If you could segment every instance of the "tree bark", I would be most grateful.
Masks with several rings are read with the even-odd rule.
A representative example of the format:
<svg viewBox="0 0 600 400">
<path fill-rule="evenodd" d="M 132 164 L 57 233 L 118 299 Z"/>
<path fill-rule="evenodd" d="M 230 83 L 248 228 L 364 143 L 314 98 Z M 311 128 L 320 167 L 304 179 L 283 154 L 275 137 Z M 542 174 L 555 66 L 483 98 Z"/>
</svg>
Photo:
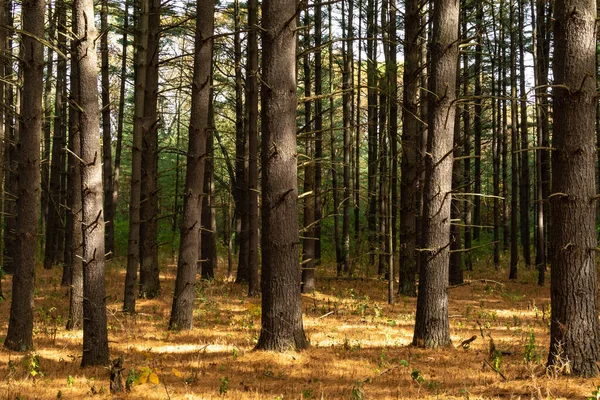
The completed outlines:
<svg viewBox="0 0 600 400">
<path fill-rule="evenodd" d="M 404 83 L 403 98 L 403 131 L 401 143 L 402 149 L 401 169 L 400 220 L 400 243 L 401 241 L 399 272 L 399 293 L 412 297 L 416 296 L 417 250 L 417 214 L 418 172 L 417 157 L 418 149 L 417 145 L 419 132 L 422 130 L 419 115 L 420 70 L 419 39 L 421 29 L 420 0 L 406 0 L 405 7 L 405 34 L 404 51 L 405 57 L 403 79 Z"/>
<path fill-rule="evenodd" d="M 135 313 L 137 273 L 140 263 L 140 211 L 141 195 L 143 131 L 142 127 L 144 115 L 144 105 L 147 67 L 148 37 L 149 10 L 150 6 L 149 0 L 140 0 L 139 5 L 140 9 L 137 24 L 135 44 L 137 48 L 135 64 L 135 82 L 134 113 L 132 147 L 132 158 L 129 211 L 129 228 L 128 243 L 127 266 L 125 282 L 123 312 Z"/>
<path fill-rule="evenodd" d="M 295 14 L 297 5 L 295 0 L 264 0 L 262 19 L 263 62 L 262 79 L 262 139 L 261 156 L 263 176 L 262 238 L 263 264 L 261 281 L 262 303 L 261 331 L 256 349 L 283 351 L 304 349 L 309 345 L 303 329 L 300 290 L 300 271 L 298 259 L 297 178 L 296 133 L 295 119 L 297 102 L 296 95 L 296 21 Z"/>
<path fill-rule="evenodd" d="M 248 36 L 247 74 L 246 81 L 247 90 L 246 105 L 248 120 L 249 159 L 248 174 L 249 239 L 249 252 L 248 261 L 250 269 L 250 277 L 248 291 L 249 296 L 253 297 L 260 295 L 259 258 L 259 189 L 258 180 L 259 140 L 258 123 L 259 103 L 258 72 L 259 67 L 258 36 L 259 23 L 258 19 L 259 7 L 258 0 L 248 0 L 248 24 L 250 29 Z"/>
<path fill-rule="evenodd" d="M 140 297 L 149 298 L 154 298 L 160 294 L 160 287 L 158 257 L 158 215 L 159 211 L 158 202 L 158 126 L 159 122 L 157 113 L 158 99 L 160 32 L 161 5 L 159 0 L 150 0 L 148 20 L 148 38 L 145 93 L 144 105 L 142 153 L 142 171 L 140 216 L 141 220 L 140 229 L 140 286 L 139 291 Z"/>
<path fill-rule="evenodd" d="M 112 151 L 111 118 L 110 89 L 108 37 L 109 36 L 108 23 L 108 0 L 102 0 L 100 16 L 101 24 L 100 28 L 102 33 L 100 40 L 101 66 L 101 77 L 102 119 L 103 176 L 104 188 L 104 206 L 106 238 L 106 252 L 110 257 L 114 251 L 114 219 L 113 192 L 113 184 Z M 124 42 L 123 46 L 127 47 Z"/>
<path fill-rule="evenodd" d="M 554 77 L 554 117 L 552 169 L 561 172 L 553 174 L 550 201 L 553 228 L 550 232 L 551 288 L 551 302 L 552 310 L 550 347 L 548 365 L 553 366 L 567 361 L 573 373 L 586 377 L 599 375 L 600 351 L 600 328 L 598 320 L 598 290 L 595 251 L 597 244 L 595 228 L 596 199 L 595 176 L 595 118 L 597 98 L 595 76 L 592 72 L 595 68 L 596 39 L 595 35 L 596 1 L 556 0 L 554 32 L 555 36 Z"/>
<path fill-rule="evenodd" d="M 105 255 L 104 236 L 102 168 L 99 123 L 98 84 L 97 60 L 95 45 L 97 31 L 94 22 L 94 8 L 92 0 L 75 0 L 77 27 L 75 34 L 78 39 L 76 55 L 78 63 L 80 86 L 80 115 L 81 160 L 82 202 L 82 225 L 83 247 L 82 251 L 83 273 L 83 347 L 81 366 L 108 365 L 109 359 L 107 328 L 106 301 L 104 263 Z"/>
<path fill-rule="evenodd" d="M 202 194 L 206 153 L 206 144 L 207 130 L 211 128 L 209 122 L 210 90 L 214 24 L 214 0 L 196 0 L 197 14 L 195 37 L 194 64 L 192 90 L 191 117 L 190 121 L 183 217 L 180 233 L 180 244 L 175 289 L 169 325 L 169 329 L 191 329 L 193 325 L 193 315 L 199 243 L 198 244 L 201 222 Z"/>
<path fill-rule="evenodd" d="M 413 344 L 422 347 L 446 347 L 451 345 L 448 316 L 448 278 L 451 189 L 453 154 L 452 155 L 456 90 L 456 73 L 458 49 L 459 0 L 436 0 L 434 4 L 433 25 L 433 34 L 430 45 L 431 57 L 431 74 L 429 79 L 428 112 L 429 110 L 427 153 L 425 158 L 426 174 L 424 192 L 421 263 L 417 309 Z"/>
<path fill-rule="evenodd" d="M 23 74 L 22 103 L 20 118 L 20 131 L 18 144 L 19 162 L 17 202 L 15 264 L 16 268 L 13 278 L 11 307 L 7 335 L 3 346 L 9 349 L 19 351 L 33 349 L 33 326 L 34 280 L 37 249 L 37 235 L 40 193 L 40 144 L 42 127 L 43 67 L 43 45 L 37 38 L 43 37 L 44 25 L 45 2 L 40 0 L 27 0 L 22 2 L 22 13 L 28 17 L 23 19 L 23 31 L 28 34 L 22 35 L 23 52 L 21 61 Z"/>
</svg>

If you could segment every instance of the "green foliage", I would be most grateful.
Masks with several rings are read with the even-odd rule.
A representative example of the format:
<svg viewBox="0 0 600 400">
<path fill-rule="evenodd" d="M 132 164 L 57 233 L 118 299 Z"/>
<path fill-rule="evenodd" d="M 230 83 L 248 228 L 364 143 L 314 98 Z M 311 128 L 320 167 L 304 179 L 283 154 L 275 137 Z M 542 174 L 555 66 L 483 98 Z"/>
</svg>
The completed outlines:
<svg viewBox="0 0 600 400">
<path fill-rule="evenodd" d="M 227 377 L 221 377 L 220 380 L 219 394 L 222 396 L 224 395 L 228 392 L 229 388 L 229 381 Z"/>
<path fill-rule="evenodd" d="M 39 357 L 36 352 L 30 352 L 23 358 L 23 363 L 31 377 L 44 377 L 44 373 L 42 372 L 40 364 Z"/>
<path fill-rule="evenodd" d="M 595 390 L 592 391 L 592 395 L 587 399 L 590 400 L 599 400 L 600 398 L 600 385 L 598 386 L 597 386 Z"/>
<path fill-rule="evenodd" d="M 530 362 L 539 363 L 541 358 L 541 354 L 539 352 L 537 347 L 536 338 L 532 329 L 528 335 L 528 339 L 525 345 L 524 350 L 524 356 L 525 361 Z"/>
<path fill-rule="evenodd" d="M 72 387 L 74 385 L 75 381 L 72 375 L 69 375 L 67 379 L 67 385 L 68 387 Z"/>
<path fill-rule="evenodd" d="M 420 385 L 424 382 L 424 379 L 419 370 L 415 369 L 413 369 L 411 373 L 411 378 Z"/>
<path fill-rule="evenodd" d="M 311 389 L 303 389 L 301 393 L 302 394 L 302 398 L 306 399 L 310 399 L 314 397 L 313 390 Z"/>
</svg>

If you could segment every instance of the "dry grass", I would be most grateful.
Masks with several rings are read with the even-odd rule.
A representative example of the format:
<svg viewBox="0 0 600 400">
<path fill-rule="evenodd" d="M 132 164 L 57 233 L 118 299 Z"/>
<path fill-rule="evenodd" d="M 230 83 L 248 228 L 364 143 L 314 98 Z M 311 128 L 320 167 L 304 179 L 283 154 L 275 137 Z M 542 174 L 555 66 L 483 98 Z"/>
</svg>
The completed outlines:
<svg viewBox="0 0 600 400">
<path fill-rule="evenodd" d="M 306 352 L 278 354 L 252 351 L 260 326 L 259 299 L 247 299 L 243 287 L 221 280 L 200 284 L 195 315 L 196 329 L 185 332 L 167 332 L 175 272 L 174 265 L 166 265 L 162 272 L 163 296 L 155 300 L 138 300 L 138 315 L 131 317 L 120 313 L 124 276 L 124 260 L 114 260 L 107 266 L 110 356 L 124 355 L 126 378 L 130 370 L 138 375 L 145 366 L 158 376 L 160 384 L 146 383 L 135 385 L 130 392 L 116 397 L 126 399 L 276 399 L 501 398 L 580 398 L 591 395 L 599 381 L 548 375 L 542 366 L 546 359 L 549 337 L 549 287 L 537 288 L 533 271 L 521 270 L 519 280 L 509 283 L 506 271 L 477 270 L 467 277 L 470 284 L 450 289 L 451 337 L 457 349 L 423 350 L 410 347 L 415 313 L 415 299 L 397 296 L 395 306 L 386 303 L 386 282 L 373 279 L 337 279 L 324 272 L 319 275 L 318 294 L 303 296 L 305 329 L 312 345 Z M 68 332 L 64 328 L 68 305 L 66 289 L 60 287 L 60 270 L 45 271 L 40 269 L 37 280 L 35 335 L 35 356 L 0 350 L 0 399 L 110 398 L 107 368 L 80 369 L 81 332 Z M 1 308 L 2 332 L 6 332 L 10 300 L 10 280 L 2 282 L 7 299 Z M 497 350 L 511 353 L 490 359 L 490 335 Z M 457 345 L 474 335 L 478 337 L 467 350 Z M 489 366 L 496 363 L 506 380 Z M 481 282 L 482 277 L 499 282 Z"/>
</svg>

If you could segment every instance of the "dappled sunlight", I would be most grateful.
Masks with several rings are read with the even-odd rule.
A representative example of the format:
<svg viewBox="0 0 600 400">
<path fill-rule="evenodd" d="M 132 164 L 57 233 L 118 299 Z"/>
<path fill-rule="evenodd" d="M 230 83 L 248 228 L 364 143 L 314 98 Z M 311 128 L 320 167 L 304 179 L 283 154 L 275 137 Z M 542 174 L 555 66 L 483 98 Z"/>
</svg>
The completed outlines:
<svg viewBox="0 0 600 400">
<path fill-rule="evenodd" d="M 317 293 L 303 296 L 304 327 L 312 347 L 302 352 L 273 353 L 253 350 L 260 332 L 260 298 L 248 299 L 244 287 L 225 280 L 197 283 L 194 329 L 187 331 L 167 331 L 176 266 L 171 263 L 162 269 L 162 295 L 155 299 L 137 299 L 136 315 L 123 314 L 121 301 L 125 259 L 116 259 L 109 263 L 107 269 L 108 330 L 111 358 L 124 356 L 123 378 L 134 377 L 145 367 L 157 375 L 160 384 L 145 383 L 135 386 L 120 399 L 218 399 L 221 386 L 227 384 L 226 398 L 237 399 L 311 398 L 348 399 L 357 391 L 372 399 L 453 398 L 580 398 L 590 395 L 595 386 L 594 380 L 553 376 L 544 370 L 549 340 L 549 288 L 537 288 L 529 270 L 520 271 L 522 280 L 512 282 L 505 278 L 509 272 L 483 269 L 470 273 L 464 286 L 449 288 L 449 316 L 453 348 L 428 350 L 411 347 L 415 317 L 416 299 L 397 295 L 393 305 L 387 304 L 387 283 L 378 279 L 337 279 L 332 271 L 318 270 Z M 108 370 L 103 367 L 80 369 L 82 332 L 64 330 L 69 308 L 65 288 L 60 287 L 60 270 L 39 269 L 38 282 L 42 282 L 36 295 L 34 331 L 35 352 L 23 354 L 0 349 L 0 398 L 57 398 L 82 398 L 86 397 L 109 398 Z M 10 302 L 1 308 L 2 327 L 6 333 Z M 9 278 L 3 282 L 5 295 L 10 299 Z M 494 359 L 490 354 L 492 347 L 498 350 Z M 473 338 L 465 347 L 460 344 Z"/>
</svg>

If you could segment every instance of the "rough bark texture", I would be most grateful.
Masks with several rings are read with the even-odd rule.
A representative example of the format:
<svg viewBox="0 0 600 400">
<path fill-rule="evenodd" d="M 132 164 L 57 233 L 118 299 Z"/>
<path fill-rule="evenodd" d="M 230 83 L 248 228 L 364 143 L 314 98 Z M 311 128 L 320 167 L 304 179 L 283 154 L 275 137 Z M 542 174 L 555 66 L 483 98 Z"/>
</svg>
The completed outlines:
<svg viewBox="0 0 600 400">
<path fill-rule="evenodd" d="M 301 289 L 302 293 L 312 293 L 315 289 L 315 250 L 314 227 L 315 220 L 314 187 L 314 150 L 312 122 L 312 102 L 304 101 L 304 135 L 306 161 L 304 167 L 304 179 L 303 192 L 306 196 L 303 202 L 303 212 L 301 282 Z M 304 49 L 303 64 L 304 80 L 304 94 L 305 98 L 311 98 L 311 70 L 309 53 L 311 45 L 310 40 L 310 16 L 308 10 L 305 10 L 304 15 L 303 47 Z"/>
<path fill-rule="evenodd" d="M 596 2 L 589 0 L 558 0 L 556 4 L 554 29 L 556 48 L 554 63 L 555 90 L 554 97 L 554 125 L 552 169 L 561 173 L 553 174 L 550 201 L 553 228 L 550 232 L 551 288 L 551 300 L 552 312 L 550 349 L 548 363 L 551 367 L 567 360 L 573 373 L 584 376 L 598 376 L 600 359 L 600 327 L 598 321 L 598 291 L 595 252 L 597 245 L 595 229 L 596 202 L 592 200 L 596 197 L 594 170 L 595 154 L 595 138 L 596 88 L 594 76 L 595 64 L 595 34 Z"/>
<path fill-rule="evenodd" d="M 429 79 L 428 112 L 429 110 L 427 148 L 423 212 L 421 262 L 415 328 L 413 340 L 414 345 L 426 347 L 445 347 L 451 345 L 448 316 L 448 280 L 451 190 L 453 153 L 453 141 L 456 89 L 456 72 L 458 52 L 457 46 L 459 15 L 459 0 L 438 0 L 434 2 L 433 33 L 430 46 L 431 56 L 431 74 Z"/>
<path fill-rule="evenodd" d="M 75 0 L 75 7 L 77 23 L 76 37 L 79 38 L 76 55 L 78 60 L 80 87 L 80 97 L 81 175 L 82 184 L 83 286 L 83 349 L 82 366 L 101 365 L 108 365 L 109 359 L 107 328 L 106 301 L 104 262 L 105 256 L 104 235 L 102 163 L 100 142 L 97 59 L 95 45 L 97 31 L 94 22 L 94 9 L 92 0 Z"/>
<path fill-rule="evenodd" d="M 303 349 L 308 346 L 303 327 L 300 291 L 300 271 L 298 258 L 297 173 L 296 134 L 295 118 L 297 101 L 296 96 L 296 70 L 295 66 L 296 46 L 296 20 L 294 15 L 297 5 L 295 0 L 264 0 L 263 4 L 262 33 L 263 44 L 262 103 L 262 150 L 261 154 L 263 177 L 262 238 L 263 264 L 261 281 L 262 297 L 262 324 L 257 349 L 282 351 Z"/>
<path fill-rule="evenodd" d="M 209 127 L 209 110 L 214 17 L 214 0 L 196 0 L 198 15 L 196 23 L 194 60 L 194 72 L 192 86 L 191 113 L 187 159 L 187 165 L 183 215 L 180 234 L 181 235 L 175 289 L 169 325 L 170 329 L 191 329 L 193 324 L 193 311 L 195 295 L 195 291 L 201 220 L 202 195 L 206 150 L 206 138 Z"/>
<path fill-rule="evenodd" d="M 140 214 L 141 218 L 140 233 L 140 297 L 153 298 L 160 294 L 158 255 L 158 153 L 158 118 L 157 113 L 158 95 L 160 21 L 161 6 L 159 0 L 150 0 L 150 4 L 148 20 L 148 50 L 146 55 L 147 63 L 144 107 L 142 153 L 142 173 Z"/>
<path fill-rule="evenodd" d="M 79 122 L 79 106 L 80 102 L 79 71 L 76 54 L 76 41 L 72 40 L 71 49 L 72 54 L 71 63 L 70 98 L 69 125 L 68 190 L 68 210 L 69 221 L 67 225 L 70 239 L 63 277 L 63 282 L 69 286 L 69 314 L 67 324 L 67 329 L 81 329 L 83 325 L 83 275 L 82 252 L 82 193 L 80 157 L 81 147 Z M 77 30 L 77 21 L 74 21 L 73 30 Z"/>
<path fill-rule="evenodd" d="M 214 124 L 212 120 L 213 108 L 212 110 L 212 99 L 210 103 L 209 120 L 209 128 L 206 137 L 206 152 L 207 156 L 205 161 L 203 194 L 201 214 L 201 220 L 200 257 L 200 273 L 202 279 L 214 279 L 214 272 L 217 266 L 216 219 L 214 184 L 214 137 L 212 128 Z"/>
<path fill-rule="evenodd" d="M 109 67 L 108 30 L 108 0 L 101 0 L 101 30 L 103 33 L 100 39 L 101 67 L 102 125 L 103 168 L 104 190 L 104 207 L 105 219 L 106 241 L 106 252 L 110 257 L 114 251 L 114 215 L 115 209 L 113 203 L 113 184 L 112 149 L 110 95 Z M 122 45 L 126 48 L 126 43 Z"/>
<path fill-rule="evenodd" d="M 129 216 L 129 228 L 127 262 L 127 267 L 124 292 L 124 302 L 123 311 L 131 313 L 135 311 L 137 273 L 139 266 L 139 254 L 141 183 L 142 154 L 143 138 L 142 130 L 147 66 L 146 61 L 148 46 L 148 26 L 149 0 L 140 0 L 139 5 L 140 9 L 137 24 L 135 44 L 137 48 L 136 57 L 134 112 L 132 148 L 132 167 L 130 189 Z"/>
<path fill-rule="evenodd" d="M 3 249 L 3 268 L 4 272 L 10 274 L 14 273 L 15 268 L 16 248 L 16 203 L 15 199 L 17 195 L 17 160 L 16 143 L 18 140 L 18 133 L 15 128 L 15 98 L 13 85 L 7 85 L 5 102 L 6 106 L 5 127 L 5 133 L 4 154 L 5 161 L 4 178 L 4 197 L 3 201 L 4 215 Z M 12 1 L 7 1 L 5 9 L 9 34 L 8 39 L 7 48 L 12 50 L 12 27 L 14 26 L 13 9 Z M 14 65 L 13 61 L 7 59 L 4 67 L 4 73 L 8 80 L 16 80 Z"/>
<path fill-rule="evenodd" d="M 246 84 L 247 88 L 246 106 L 248 118 L 249 157 L 248 178 L 249 236 L 249 256 L 250 278 L 248 290 L 248 296 L 258 296 L 260 292 L 259 273 L 259 199 L 258 172 L 259 148 L 258 135 L 259 92 L 257 75 L 259 66 L 258 49 L 258 0 L 248 0 L 248 24 L 251 29 L 248 33 L 248 47 Z"/>
<path fill-rule="evenodd" d="M 406 0 L 405 22 L 406 38 L 404 45 L 405 60 L 403 78 L 404 82 L 402 115 L 403 121 L 401 170 L 400 219 L 400 236 L 399 293 L 409 296 L 416 296 L 417 252 L 416 254 L 417 236 L 416 222 L 417 212 L 417 188 L 418 184 L 417 165 L 417 139 L 421 126 L 418 109 L 420 80 L 419 61 L 420 10 L 420 2 L 416 0 Z"/>
<path fill-rule="evenodd" d="M 8 349 L 22 351 L 31 349 L 33 344 L 34 275 L 37 251 L 37 235 L 40 193 L 40 145 L 42 125 L 43 69 L 43 46 L 35 37 L 43 37 L 45 2 L 41 0 L 27 0 L 22 2 L 22 13 L 28 16 L 23 22 L 23 31 L 29 34 L 22 35 L 23 47 L 22 62 L 23 74 L 22 105 L 20 119 L 20 132 L 18 145 L 19 163 L 19 176 L 17 197 L 16 264 L 16 269 L 13 277 L 11 306 L 8 330 L 4 345 Z"/>
</svg>

